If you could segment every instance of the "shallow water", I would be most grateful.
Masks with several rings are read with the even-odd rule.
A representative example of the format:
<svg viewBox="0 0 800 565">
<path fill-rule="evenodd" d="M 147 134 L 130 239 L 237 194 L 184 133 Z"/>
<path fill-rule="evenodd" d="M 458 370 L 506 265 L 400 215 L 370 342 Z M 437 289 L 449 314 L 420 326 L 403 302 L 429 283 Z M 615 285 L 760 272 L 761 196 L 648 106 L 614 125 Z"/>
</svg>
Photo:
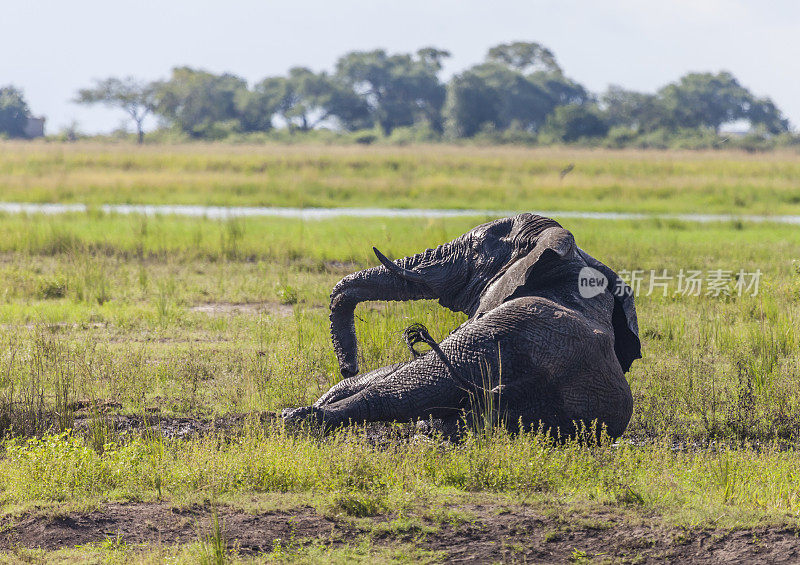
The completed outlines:
<svg viewBox="0 0 800 565">
<path fill-rule="evenodd" d="M 437 218 L 458 217 L 503 217 L 515 215 L 524 210 L 439 209 L 357 208 L 302 208 L 280 207 L 233 207 L 190 205 L 146 205 L 106 204 L 94 207 L 106 213 L 152 215 L 171 215 L 217 219 L 236 217 L 276 217 L 315 220 L 343 217 Z M 563 211 L 555 210 L 534 210 L 533 212 L 549 217 L 608 220 L 630 220 L 655 218 L 703 223 L 739 221 L 748 222 L 770 222 L 800 225 L 800 215 L 746 215 L 724 214 L 677 214 Z M 35 214 L 57 214 L 86 212 L 90 207 L 83 204 L 35 203 L 0 202 L 0 212 Z"/>
</svg>

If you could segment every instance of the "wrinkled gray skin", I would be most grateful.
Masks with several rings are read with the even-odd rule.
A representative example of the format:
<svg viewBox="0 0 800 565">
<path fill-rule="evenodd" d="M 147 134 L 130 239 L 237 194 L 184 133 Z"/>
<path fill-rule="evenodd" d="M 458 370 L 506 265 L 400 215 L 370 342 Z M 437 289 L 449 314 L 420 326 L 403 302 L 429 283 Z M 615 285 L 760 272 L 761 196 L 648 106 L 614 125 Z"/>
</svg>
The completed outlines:
<svg viewBox="0 0 800 565">
<path fill-rule="evenodd" d="M 344 379 L 311 406 L 285 410 L 283 416 L 288 423 L 311 417 L 330 428 L 350 422 L 379 421 L 407 421 L 432 418 L 454 422 L 488 392 L 510 428 L 540 426 L 563 435 L 573 435 L 576 425 L 601 424 L 613 438 L 623 434 L 632 413 L 632 396 L 624 374 L 634 360 L 641 357 L 637 321 L 632 293 L 613 271 L 577 247 L 571 233 L 552 220 L 528 213 L 483 224 L 450 242 L 392 263 L 375 250 L 383 265 L 349 275 L 336 284 L 331 296 L 331 329 L 333 344 Z M 432 350 L 408 362 L 383 367 L 359 376 L 354 318 L 355 305 L 365 301 L 438 299 L 442 306 L 468 314 L 469 319 Z M 587 265 L 603 273 L 609 284 L 596 297 L 582 298 L 578 288 L 579 271 Z"/>
</svg>

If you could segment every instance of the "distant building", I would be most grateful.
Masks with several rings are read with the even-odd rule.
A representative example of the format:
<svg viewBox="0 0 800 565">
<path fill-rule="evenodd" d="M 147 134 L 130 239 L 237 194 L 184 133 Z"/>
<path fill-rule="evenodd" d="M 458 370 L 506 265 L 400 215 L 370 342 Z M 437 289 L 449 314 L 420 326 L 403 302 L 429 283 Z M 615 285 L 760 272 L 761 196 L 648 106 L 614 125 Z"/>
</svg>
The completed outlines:
<svg viewBox="0 0 800 565">
<path fill-rule="evenodd" d="M 24 128 L 24 133 L 27 138 L 35 138 L 44 136 L 45 117 L 35 117 L 31 116 L 27 118 L 27 122 Z"/>
</svg>

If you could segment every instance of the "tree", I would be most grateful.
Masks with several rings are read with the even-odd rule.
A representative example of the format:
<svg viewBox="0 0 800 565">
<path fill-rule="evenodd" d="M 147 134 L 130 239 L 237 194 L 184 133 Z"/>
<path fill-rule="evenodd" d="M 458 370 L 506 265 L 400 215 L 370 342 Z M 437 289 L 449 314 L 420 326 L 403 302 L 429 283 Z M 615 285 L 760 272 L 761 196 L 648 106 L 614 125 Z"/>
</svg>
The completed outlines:
<svg viewBox="0 0 800 565">
<path fill-rule="evenodd" d="M 301 131 L 306 131 L 315 127 L 332 117 L 338 117 L 347 126 L 368 119 L 369 110 L 365 102 L 360 98 L 343 82 L 330 77 L 325 72 L 316 74 L 306 68 L 292 68 L 286 81 L 286 106 L 283 113 L 288 123 L 297 125 Z"/>
<path fill-rule="evenodd" d="M 552 107 L 569 104 L 583 104 L 591 101 L 591 95 L 583 86 L 565 76 L 552 51 L 539 43 L 531 42 L 513 42 L 515 43 L 501 44 L 490 48 L 486 56 L 486 61 L 504 66 L 524 75 L 533 83 L 546 92 L 552 98 Z"/>
<path fill-rule="evenodd" d="M 593 98 L 582 85 L 564 76 L 551 51 L 537 43 L 518 42 L 495 46 L 489 50 L 485 63 L 472 67 L 452 80 L 449 86 L 447 103 L 445 113 L 449 136 L 471 136 L 487 124 L 498 130 L 514 128 L 529 132 L 537 132 L 556 107 L 564 105 L 580 105 L 589 103 Z"/>
<path fill-rule="evenodd" d="M 746 112 L 746 116 L 752 125 L 763 127 L 769 134 L 777 134 L 784 133 L 789 131 L 789 121 L 783 117 L 781 112 L 769 98 L 753 98 L 749 103 Z"/>
<path fill-rule="evenodd" d="M 260 112 L 260 120 L 268 123 L 267 129 L 271 129 L 272 125 L 272 119 L 275 114 L 282 116 L 286 122 L 285 114 L 291 106 L 291 101 L 286 77 L 269 77 L 264 79 L 255 85 L 252 91 L 246 91 L 246 95 L 251 99 L 251 109 L 240 105 L 240 112 L 247 116 L 251 110 L 254 114 L 253 118 L 257 118 Z"/>
<path fill-rule="evenodd" d="M 281 101 L 281 92 L 278 92 L 263 81 L 255 86 L 253 90 L 243 89 L 237 90 L 234 96 L 234 105 L 239 124 L 242 131 L 247 132 L 270 131 L 273 127 L 273 117 L 280 107 Z"/>
<path fill-rule="evenodd" d="M 746 112 L 752 96 L 729 72 L 723 71 L 716 74 L 708 73 L 690 73 L 682 77 L 676 82 L 663 87 L 657 93 L 669 114 L 674 122 L 674 126 L 691 128 L 708 127 L 717 132 L 722 124 L 746 118 Z"/>
<path fill-rule="evenodd" d="M 4 134 L 10 137 L 25 137 L 25 128 L 30 113 L 28 105 L 23 96 L 22 91 L 10 85 L 4 87 L 0 87 L 0 134 Z"/>
<path fill-rule="evenodd" d="M 242 103 L 242 92 L 247 90 L 247 83 L 239 77 L 226 73 L 218 75 L 209 72 L 188 67 L 177 67 L 172 70 L 170 80 L 155 84 L 156 112 L 192 137 L 204 138 L 221 136 L 241 128 L 239 111 Z"/>
<path fill-rule="evenodd" d="M 551 99 L 552 107 L 571 104 L 576 105 L 580 105 L 592 102 L 593 96 L 588 92 L 584 86 L 568 78 L 560 71 L 538 71 L 531 74 L 527 77 L 529 81 L 536 85 L 546 92 Z"/>
<path fill-rule="evenodd" d="M 284 95 L 285 105 L 282 112 L 285 119 L 290 126 L 294 126 L 303 131 L 307 131 L 317 126 L 330 116 L 329 102 L 334 90 L 333 86 L 324 73 L 317 74 L 307 68 L 296 67 L 289 70 L 289 74 L 284 83 Z"/>
<path fill-rule="evenodd" d="M 610 126 L 623 126 L 642 133 L 652 131 L 661 127 L 667 126 L 674 121 L 670 117 L 661 99 L 657 95 L 632 91 L 613 85 L 601 96 L 601 102 L 605 119 Z"/>
<path fill-rule="evenodd" d="M 718 133 L 721 125 L 743 119 L 748 121 L 753 125 L 760 125 L 770 133 L 779 133 L 788 131 L 789 123 L 769 98 L 758 99 L 729 72 L 722 71 L 715 74 L 709 73 L 690 73 L 659 90 L 657 94 L 675 126 L 692 128 L 707 127 Z"/>
<path fill-rule="evenodd" d="M 261 95 L 275 101 L 273 113 L 277 112 L 291 129 L 306 131 L 313 129 L 330 119 L 336 119 L 344 129 L 354 129 L 370 126 L 369 110 L 364 100 L 359 97 L 346 85 L 323 72 L 318 74 L 306 68 L 297 67 L 290 69 L 288 77 L 268 77 L 256 85 L 255 91 Z"/>
<path fill-rule="evenodd" d="M 334 88 L 327 100 L 326 107 L 328 108 L 329 116 L 335 118 L 340 126 L 345 129 L 351 131 L 361 129 L 367 129 L 373 127 L 374 123 L 367 102 L 356 94 L 348 85 L 341 83 L 334 78 L 331 78 Z"/>
<path fill-rule="evenodd" d="M 396 127 L 410 126 L 419 121 L 426 121 L 435 131 L 442 131 L 441 111 L 446 95 L 446 88 L 438 79 L 442 59 L 450 54 L 432 47 L 419 50 L 416 57 L 407 54 L 389 55 L 383 50 L 349 53 L 337 60 L 335 76 L 365 101 L 371 115 L 387 136 Z"/>
<path fill-rule="evenodd" d="M 544 122 L 548 114 L 552 111 L 554 104 L 552 99 L 548 92 L 518 72 L 503 67 L 499 65 L 486 63 L 474 69 L 494 89 L 499 101 L 499 112 L 495 124 L 498 129 L 508 129 L 513 123 L 521 129 L 529 131 L 536 131 Z"/>
<path fill-rule="evenodd" d="M 93 88 L 79 90 L 76 102 L 82 104 L 92 104 L 101 103 L 109 107 L 123 109 L 136 125 L 138 143 L 142 144 L 144 140 L 144 120 L 155 108 L 156 102 L 153 84 L 140 81 L 132 77 L 128 77 L 121 79 L 112 77 L 104 80 L 97 80 Z"/>
<path fill-rule="evenodd" d="M 549 117 L 542 131 L 544 135 L 553 139 L 568 142 L 573 142 L 582 138 L 603 137 L 608 133 L 608 125 L 597 110 L 591 107 L 583 105 L 568 105 L 557 107 Z"/>
<path fill-rule="evenodd" d="M 788 131 L 789 123 L 769 98 L 758 99 L 739 83 L 729 72 L 714 73 L 691 73 L 664 87 L 655 94 L 643 93 L 626 90 L 618 86 L 610 86 L 601 98 L 605 118 L 611 126 L 624 126 L 642 133 L 649 132 L 661 128 L 710 128 L 718 132 L 722 124 L 742 119 L 748 120 L 753 126 L 760 126 L 769 133 L 775 134 Z"/>
<path fill-rule="evenodd" d="M 445 133 L 450 137 L 472 137 L 486 124 L 494 124 L 498 121 L 499 109 L 499 100 L 496 90 L 491 87 L 484 78 L 473 72 L 468 71 L 453 77 L 448 86 L 447 98 L 444 110 L 445 122 Z"/>
<path fill-rule="evenodd" d="M 534 132 L 542 125 L 554 106 L 553 100 L 548 92 L 517 71 L 499 63 L 485 63 L 471 68 L 454 78 L 449 85 L 448 101 L 445 113 L 449 134 L 457 136 L 471 136 L 487 124 L 498 130 L 503 130 L 513 126 L 526 131 Z"/>
<path fill-rule="evenodd" d="M 512 42 L 514 43 L 501 44 L 490 48 L 486 57 L 487 62 L 492 62 L 505 65 L 522 73 L 537 71 L 551 72 L 560 74 L 562 70 L 558 64 L 552 51 L 538 43 L 532 42 Z"/>
<path fill-rule="evenodd" d="M 451 55 L 450 51 L 443 50 L 433 47 L 426 47 L 418 50 L 417 55 L 420 62 L 429 69 L 435 70 L 437 72 L 441 71 L 443 59 L 449 58 Z"/>
</svg>

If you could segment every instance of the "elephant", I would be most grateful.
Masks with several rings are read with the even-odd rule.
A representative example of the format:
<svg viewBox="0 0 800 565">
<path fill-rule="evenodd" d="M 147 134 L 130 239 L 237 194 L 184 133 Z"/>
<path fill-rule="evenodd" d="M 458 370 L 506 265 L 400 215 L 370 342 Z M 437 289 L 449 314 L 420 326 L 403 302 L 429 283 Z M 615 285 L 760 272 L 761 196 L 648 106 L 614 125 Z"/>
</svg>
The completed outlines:
<svg viewBox="0 0 800 565">
<path fill-rule="evenodd" d="M 329 429 L 351 422 L 437 420 L 447 423 L 463 420 L 477 398 L 489 399 L 509 428 L 544 429 L 567 438 L 590 425 L 616 439 L 624 432 L 632 415 L 633 399 L 625 374 L 641 353 L 633 291 L 614 271 L 576 246 L 573 235 L 553 219 L 528 213 L 484 223 L 448 243 L 392 262 L 374 247 L 380 265 L 344 277 L 332 290 L 330 308 L 331 337 L 343 379 L 310 406 L 283 410 L 284 422 L 315 421 Z M 466 314 L 469 319 L 437 344 L 422 326 L 411 327 L 405 334 L 414 359 L 359 374 L 354 316 L 355 307 L 363 301 L 404 301 L 436 298 L 443 307 Z M 414 345 L 421 340 L 430 343 L 430 351 L 417 355 Z M 596 286 L 580 286 L 588 281 Z"/>
</svg>

